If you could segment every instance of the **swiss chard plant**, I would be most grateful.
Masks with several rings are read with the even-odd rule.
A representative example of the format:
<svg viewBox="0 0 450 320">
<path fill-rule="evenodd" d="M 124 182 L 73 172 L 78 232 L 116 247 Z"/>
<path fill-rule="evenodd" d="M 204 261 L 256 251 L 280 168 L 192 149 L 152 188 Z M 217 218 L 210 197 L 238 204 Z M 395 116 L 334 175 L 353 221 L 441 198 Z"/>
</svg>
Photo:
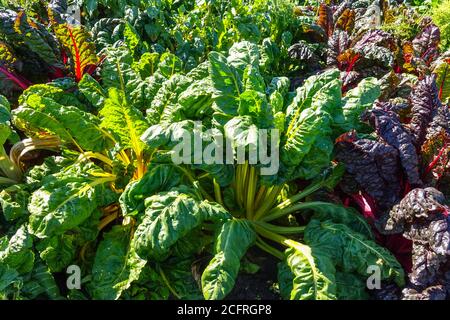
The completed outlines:
<svg viewBox="0 0 450 320">
<path fill-rule="evenodd" d="M 103 63 L 103 83 L 99 84 L 94 78 L 86 74 L 78 83 L 70 79 L 32 86 L 25 90 L 19 99 L 19 107 L 10 112 L 8 101 L 2 97 L 2 135 L 4 143 L 11 135 L 10 116 L 15 127 L 25 133 L 29 138 L 18 141 L 11 147 L 11 156 L 6 155 L 5 145 L 2 149 L 2 185 L 9 186 L 2 191 L 1 204 L 9 232 L 20 226 L 23 234 L 27 237 L 27 248 L 30 256 L 39 256 L 50 272 L 59 272 L 73 261 L 86 261 L 100 231 L 112 222 L 119 219 L 118 197 L 129 181 L 142 178 L 153 155 L 139 138 L 149 125 L 141 111 L 131 104 L 133 97 L 142 96 L 143 81 L 138 69 L 128 51 L 121 55 L 118 47 L 116 56 L 112 53 Z M 159 67 L 155 67 L 154 75 L 160 79 L 172 76 L 177 58 L 169 53 L 158 58 Z M 31 168 L 25 166 L 26 160 L 33 152 L 61 152 L 60 156 L 47 158 L 42 165 Z M 137 87 L 123 86 L 126 77 L 134 78 Z M 14 243 L 8 243 L 9 236 L 4 236 L 6 249 Z M 12 284 L 23 280 L 11 279 Z M 34 260 L 28 261 L 31 269 Z M 38 253 L 32 253 L 34 245 Z M 28 276 L 26 272 L 17 277 Z M 29 297 L 25 291 L 22 297 Z M 19 297 L 22 292 L 18 290 Z"/>
<path fill-rule="evenodd" d="M 149 182 L 150 176 L 127 186 L 120 200 L 123 213 L 139 223 L 130 241 L 131 250 L 126 265 L 130 272 L 128 281 L 139 278 L 140 271 L 151 257 L 161 261 L 180 254 L 178 243 L 197 235 L 199 230 L 213 230 L 212 258 L 200 277 L 203 296 L 208 299 L 222 299 L 232 290 L 240 268 L 240 261 L 250 246 L 255 245 L 280 259 L 279 271 L 280 289 L 284 297 L 295 299 L 336 299 L 339 295 L 356 298 L 364 296 L 364 290 L 348 291 L 347 284 L 362 289 L 364 285 L 360 277 L 347 274 L 352 271 L 363 275 L 368 265 L 374 262 L 382 268 L 383 279 L 403 282 L 403 271 L 392 256 L 373 241 L 370 229 L 364 220 L 353 211 L 335 203 L 308 200 L 308 196 L 323 188 L 332 189 L 342 169 L 331 165 L 332 137 L 354 123 L 355 116 L 364 106 L 361 101 L 363 95 L 371 95 L 373 100 L 365 103 L 367 108 L 379 94 L 378 84 L 369 78 L 348 97 L 342 98 L 338 71 L 332 70 L 310 78 L 296 92 L 288 93 L 289 81 L 285 78 L 274 78 L 267 86 L 259 71 L 259 52 L 257 46 L 247 41 L 233 45 L 227 58 L 216 51 L 209 54 L 209 67 L 210 79 L 198 81 L 211 86 L 211 101 L 195 105 L 203 108 L 195 112 L 192 104 L 188 110 L 183 103 L 184 92 L 179 95 L 178 102 L 156 111 L 162 116 L 160 122 L 150 127 L 142 138 L 150 148 L 156 150 L 155 159 L 159 164 L 146 173 L 167 182 L 163 189 Z M 182 156 L 193 161 L 176 165 L 170 161 L 176 144 L 172 137 L 182 137 L 184 132 L 192 133 L 192 140 L 207 129 L 230 140 L 249 154 L 251 148 L 258 148 L 256 138 L 263 129 L 278 129 L 282 134 L 272 142 L 280 151 L 280 171 L 271 175 L 264 175 L 265 164 L 248 160 L 240 164 L 235 156 L 230 163 L 194 164 L 194 153 Z M 309 224 L 299 223 L 296 218 L 297 212 L 315 213 L 306 220 Z M 192 90 L 201 87 L 194 82 L 186 90 L 191 97 L 204 100 Z M 301 179 L 306 182 L 306 187 L 296 190 L 291 182 Z M 335 276 L 346 280 L 341 286 L 337 286 Z M 206 135 L 198 143 L 215 141 Z M 202 112 L 206 103 L 211 105 L 211 112 Z M 200 120 L 205 128 L 196 126 L 195 122 Z M 349 260 L 359 261 L 357 265 L 350 265 Z M 206 145 L 200 150 L 208 150 Z M 358 239 L 355 244 L 351 239 Z"/>
<path fill-rule="evenodd" d="M 0 76 L 1 82 L 0 93 L 10 98 L 15 98 L 32 84 L 43 83 L 59 78 L 72 77 L 79 81 L 85 73 L 92 74 L 100 60 L 98 56 L 94 45 L 86 28 L 80 25 L 73 25 L 66 21 L 64 16 L 67 9 L 66 1 L 53 1 L 48 4 L 43 16 L 36 15 L 29 11 L 19 7 L 13 10 L 0 7 Z"/>
<path fill-rule="evenodd" d="M 255 272 L 254 256 L 276 265 L 273 290 L 285 299 L 448 299 L 450 163 L 449 62 L 445 24 L 425 16 L 430 6 L 394 5 L 378 0 L 306 2 L 301 6 L 287 0 L 255 1 L 180 1 L 90 0 L 81 2 L 81 21 L 76 21 L 67 15 L 67 1 L 0 1 L 0 299 L 222 299 L 233 296 L 243 273 Z M 81 289 L 68 289 L 65 278 L 75 265 L 81 269 Z M 379 270 L 381 290 L 368 290 L 366 279 L 375 266 Z"/>
</svg>

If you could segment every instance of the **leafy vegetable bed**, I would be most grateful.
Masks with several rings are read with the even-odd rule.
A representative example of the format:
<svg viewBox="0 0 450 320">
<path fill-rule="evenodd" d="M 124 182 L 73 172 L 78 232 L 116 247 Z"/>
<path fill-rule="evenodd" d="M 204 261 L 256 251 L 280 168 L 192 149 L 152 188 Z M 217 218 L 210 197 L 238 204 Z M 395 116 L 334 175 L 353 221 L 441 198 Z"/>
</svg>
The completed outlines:
<svg viewBox="0 0 450 320">
<path fill-rule="evenodd" d="M 449 1 L 416 1 L 354 0 L 298 3 L 290 0 L 252 1 L 91 0 L 78 2 L 80 17 L 69 15 L 65 0 L 17 1 L 0 0 L 0 297 L 4 299 L 342 299 L 450 299 L 450 109 L 450 60 L 448 22 L 442 18 L 449 9 Z"/>
</svg>

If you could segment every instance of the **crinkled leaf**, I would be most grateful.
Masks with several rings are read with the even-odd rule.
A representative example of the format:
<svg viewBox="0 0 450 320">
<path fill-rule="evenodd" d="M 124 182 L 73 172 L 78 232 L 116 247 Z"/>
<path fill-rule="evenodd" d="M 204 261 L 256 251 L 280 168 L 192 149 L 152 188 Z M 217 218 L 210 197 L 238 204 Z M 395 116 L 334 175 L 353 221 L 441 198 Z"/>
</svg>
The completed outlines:
<svg viewBox="0 0 450 320">
<path fill-rule="evenodd" d="M 374 108 L 364 115 L 364 120 L 368 120 L 372 127 L 376 130 L 380 137 L 390 145 L 398 150 L 401 163 L 411 185 L 418 186 L 423 185 L 419 175 L 418 158 L 415 148 L 412 141 L 412 138 L 408 131 L 403 127 L 397 114 L 384 108 L 382 103 L 378 107 Z"/>
<path fill-rule="evenodd" d="M 22 46 L 37 55 L 41 59 L 51 66 L 61 68 L 62 66 L 60 59 L 61 54 L 55 39 L 43 25 L 32 18 L 27 16 L 24 10 L 16 12 L 12 10 L 2 9 L 0 12 L 0 31 L 9 43 L 13 43 L 17 46 Z"/>
<path fill-rule="evenodd" d="M 256 239 L 256 234 L 249 224 L 244 220 L 231 219 L 223 224 L 216 239 L 214 250 L 214 256 L 202 274 L 202 289 L 205 299 L 210 300 L 217 300 L 225 298 L 233 288 L 240 268 L 240 261 L 245 254 L 248 248 L 253 244 Z"/>
<path fill-rule="evenodd" d="M 349 37 L 347 32 L 340 30 L 335 30 L 331 37 L 330 37 L 328 41 L 327 58 L 327 65 L 332 66 L 334 65 L 337 66 L 338 62 L 337 58 L 342 52 L 348 48 L 350 42 Z"/>
<path fill-rule="evenodd" d="M 0 238 L 0 263 L 14 269 L 18 272 L 22 274 L 29 272 L 33 269 L 35 258 L 33 251 L 32 252 L 33 241 L 30 234 L 28 233 L 26 225 L 22 225 L 9 239 L 7 236 Z"/>
<path fill-rule="evenodd" d="M 241 79 L 233 66 L 229 64 L 225 56 L 217 52 L 211 52 L 208 57 L 210 64 L 210 73 L 214 88 L 213 97 L 215 103 L 219 111 L 227 114 L 234 115 L 237 113 L 239 95 L 242 91 Z"/>
<path fill-rule="evenodd" d="M 178 170 L 173 165 L 157 164 L 150 167 L 143 177 L 139 180 L 129 183 L 121 195 L 119 200 L 122 211 L 124 215 L 136 214 L 144 210 L 144 199 L 158 192 L 167 190 L 179 184 L 181 176 Z"/>
<path fill-rule="evenodd" d="M 28 99 L 33 95 L 37 95 L 41 97 L 45 97 L 51 99 L 57 103 L 66 106 L 75 106 L 81 110 L 86 111 L 85 105 L 78 99 L 76 95 L 71 93 L 70 90 L 66 90 L 60 86 L 55 82 L 51 82 L 46 84 L 37 84 L 30 87 L 23 91 L 22 95 L 18 98 L 19 105 L 28 106 Z M 32 105 L 29 106 L 33 107 Z"/>
<path fill-rule="evenodd" d="M 435 78 L 431 76 L 427 76 L 416 84 L 411 94 L 411 111 L 412 117 L 409 126 L 411 132 L 413 136 L 415 145 L 418 146 L 422 145 L 425 138 L 427 128 L 431 121 L 436 109 L 438 109 L 441 105 L 438 96 L 438 90 L 436 84 Z"/>
<path fill-rule="evenodd" d="M 240 80 L 244 78 L 244 72 L 246 68 L 250 65 L 255 67 L 259 67 L 259 60 L 260 56 L 258 46 L 255 44 L 248 41 L 242 41 L 234 44 L 229 50 L 229 54 L 227 60 L 228 64 L 232 66 L 240 76 Z"/>
<path fill-rule="evenodd" d="M 72 167 L 73 172 L 64 172 L 48 176 L 41 187 L 32 194 L 28 205 L 28 209 L 30 216 L 28 230 L 34 235 L 40 238 L 45 238 L 62 233 L 79 225 L 89 218 L 98 206 L 105 206 L 116 199 L 111 198 L 111 192 L 105 184 L 112 179 L 92 176 L 90 173 L 97 174 L 95 173 L 103 174 L 101 170 L 96 169 L 93 164 L 91 167 L 77 166 Z"/>
<path fill-rule="evenodd" d="M 366 292 L 366 287 L 365 278 L 349 273 L 337 272 L 336 274 L 337 298 L 340 300 L 369 300 L 369 295 L 367 291 Z"/>
<path fill-rule="evenodd" d="M 35 94 L 31 94 L 26 101 L 26 106 L 13 110 L 13 120 L 15 125 L 19 128 L 33 136 L 39 135 L 42 131 L 57 135 L 63 142 L 76 145 L 87 151 L 96 151 L 100 152 L 110 148 L 113 142 L 110 136 L 105 133 L 100 127 L 98 118 L 75 107 L 69 106 L 64 106 L 47 97 L 41 97 Z"/>
<path fill-rule="evenodd" d="M 26 185 L 21 185 L 17 185 L 11 186 L 0 191 L 0 204 L 3 215 L 7 221 L 11 221 L 26 217 L 28 214 L 27 206 L 30 195 Z"/>
<path fill-rule="evenodd" d="M 97 81 L 91 76 L 89 74 L 85 74 L 78 84 L 78 87 L 81 92 L 92 105 L 98 110 L 102 107 L 107 94 Z"/>
<path fill-rule="evenodd" d="M 323 29 L 329 38 L 332 35 L 333 31 L 333 20 L 332 9 L 325 3 L 321 3 L 318 9 L 318 13 L 317 24 L 322 27 L 322 28 Z"/>
<path fill-rule="evenodd" d="M 336 300 L 335 268 L 331 260 L 327 254 L 321 250 L 292 240 L 288 240 L 290 248 L 285 251 L 286 261 L 292 275 L 292 288 L 289 299 L 293 300 Z M 289 283 L 288 289 L 291 285 Z"/>
<path fill-rule="evenodd" d="M 74 26 L 67 23 L 65 24 L 59 24 L 54 27 L 55 33 L 56 36 L 66 52 L 70 53 L 72 69 L 74 70 L 76 80 L 80 81 L 87 70 L 90 67 L 96 66 L 100 59 L 97 57 L 94 42 L 91 41 L 89 32 L 82 26 Z"/>
<path fill-rule="evenodd" d="M 151 125 L 166 121 L 167 122 L 171 122 L 173 117 L 177 114 L 174 114 L 177 109 L 177 104 L 179 95 L 188 88 L 191 83 L 191 79 L 187 77 L 180 74 L 176 74 L 167 81 L 163 83 L 161 87 L 156 94 L 152 102 L 151 107 L 146 110 L 146 119 Z"/>
<path fill-rule="evenodd" d="M 39 252 L 41 258 L 47 265 L 52 272 L 57 272 L 61 271 L 71 263 L 75 256 L 76 252 L 76 248 L 74 244 L 74 235 L 70 235 L 62 234 L 64 235 L 54 236 L 43 240 L 38 243 L 37 248 Z"/>
<path fill-rule="evenodd" d="M 115 226 L 112 230 L 105 234 L 97 249 L 92 271 L 92 280 L 89 288 L 93 299 L 108 300 L 118 299 L 125 288 L 130 276 L 130 268 L 127 263 L 130 252 L 129 246 L 131 238 L 130 228 L 126 226 Z"/>
<path fill-rule="evenodd" d="M 345 119 L 344 126 L 344 131 L 348 131 L 354 129 L 358 129 L 360 126 L 360 117 L 362 113 L 371 107 L 375 100 L 379 97 L 380 93 L 380 87 L 376 78 L 366 78 L 359 82 L 357 87 L 348 91 L 343 99 L 343 114 Z"/>
<path fill-rule="evenodd" d="M 118 136 L 122 148 L 127 149 L 132 149 L 138 157 L 143 153 L 144 145 L 140 138 L 143 133 L 144 133 L 148 126 L 144 119 L 142 113 L 127 101 L 123 92 L 120 91 L 115 88 L 111 88 L 105 101 L 104 106 L 99 112 L 101 119 L 101 126 L 106 130 L 111 130 L 114 134 Z"/>
<path fill-rule="evenodd" d="M 367 275 L 367 269 L 371 264 L 380 267 L 381 276 L 381 280 L 393 280 L 400 286 L 404 284 L 404 272 L 401 266 L 391 253 L 387 250 L 361 234 L 354 231 L 344 224 L 338 224 L 331 221 L 319 221 L 314 219 L 309 222 L 305 231 L 305 241 L 314 248 L 320 248 L 330 256 L 344 272 L 355 272 L 363 276 Z"/>
<path fill-rule="evenodd" d="M 212 211 L 211 204 L 207 203 L 203 204 L 195 195 L 185 193 L 182 191 L 176 191 L 162 192 L 150 197 L 145 200 L 146 210 L 142 221 L 137 228 L 132 242 L 137 254 L 141 257 L 151 257 L 158 260 L 165 258 L 171 247 L 181 238 L 200 225 L 203 221 L 213 219 L 225 218 L 229 216 L 228 212 L 217 204 Z"/>
<path fill-rule="evenodd" d="M 399 200 L 401 193 L 399 174 L 398 151 L 393 147 L 386 144 L 371 140 L 365 139 L 357 139 L 351 134 L 344 134 L 338 140 L 336 146 L 336 159 L 344 164 L 346 169 L 346 174 L 352 181 L 356 181 L 358 188 L 364 191 L 377 201 L 378 205 L 383 209 L 389 208 Z M 343 190 L 351 194 L 355 193 L 359 190 L 354 190 L 348 185 L 341 183 Z"/>
</svg>

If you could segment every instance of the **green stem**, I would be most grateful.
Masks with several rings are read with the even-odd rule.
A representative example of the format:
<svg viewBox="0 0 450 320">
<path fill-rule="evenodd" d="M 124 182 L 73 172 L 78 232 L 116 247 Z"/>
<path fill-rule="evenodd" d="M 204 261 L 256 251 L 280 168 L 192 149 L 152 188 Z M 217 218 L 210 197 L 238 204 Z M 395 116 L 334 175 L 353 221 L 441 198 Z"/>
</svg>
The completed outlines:
<svg viewBox="0 0 450 320">
<path fill-rule="evenodd" d="M 90 186 L 92 188 L 96 186 L 104 183 L 111 182 L 115 181 L 117 177 L 115 176 L 117 175 L 109 175 L 104 177 L 98 178 L 94 180 L 90 183 L 87 185 Z"/>
<path fill-rule="evenodd" d="M 306 227 L 304 226 L 279 226 L 264 222 L 260 221 L 253 221 L 251 222 L 255 224 L 272 232 L 280 234 L 296 234 L 303 233 Z"/>
<path fill-rule="evenodd" d="M 258 236 L 255 244 L 261 249 L 281 260 L 284 260 L 284 253 L 279 250 L 271 246 L 265 242 Z"/>
<path fill-rule="evenodd" d="M 200 180 L 206 178 L 210 176 L 210 173 L 207 172 L 203 174 L 198 176 L 197 179 Z"/>
<path fill-rule="evenodd" d="M 255 199 L 255 203 L 254 207 L 257 208 L 259 208 L 262 200 L 265 196 L 267 190 L 266 186 L 262 185 L 261 185 L 258 191 Z"/>
<path fill-rule="evenodd" d="M 14 185 L 18 183 L 19 182 L 5 177 L 0 177 L 0 185 Z"/>
<path fill-rule="evenodd" d="M 220 185 L 217 183 L 216 179 L 213 180 L 214 188 L 215 198 L 218 203 L 224 207 L 225 207 L 223 201 L 221 191 Z"/>
<path fill-rule="evenodd" d="M 257 179 L 256 168 L 252 166 L 250 166 L 250 170 L 248 180 L 247 193 L 246 212 L 248 219 L 251 219 L 254 209 L 255 194 L 256 190 Z"/>
<path fill-rule="evenodd" d="M 286 238 L 259 227 L 255 224 L 255 229 L 258 233 L 264 237 L 280 244 L 287 247 L 293 248 L 301 252 L 306 256 L 309 256 L 310 254 L 311 249 L 307 246 L 301 243 L 291 239 Z"/>
<path fill-rule="evenodd" d="M 120 64 L 118 58 L 116 61 L 116 65 L 119 77 L 120 86 L 123 93 L 125 94 L 126 90 L 125 83 L 122 72 Z M 125 100 L 127 100 L 126 94 L 125 96 Z"/>
<path fill-rule="evenodd" d="M 180 296 L 174 289 L 171 285 L 162 269 L 158 264 L 158 270 L 164 282 L 168 288 L 171 293 L 178 299 L 180 300 L 181 298 Z"/>
<path fill-rule="evenodd" d="M 270 190 L 266 195 L 266 197 L 262 200 L 262 204 L 258 209 L 253 217 L 253 220 L 258 220 L 262 218 L 275 203 L 279 194 L 283 187 L 282 185 L 280 186 L 273 186 Z"/>
<path fill-rule="evenodd" d="M 286 241 L 289 240 L 285 237 L 268 230 L 265 228 L 258 226 L 260 225 L 254 224 L 253 225 L 253 226 L 256 232 L 260 235 L 270 240 L 278 243 L 282 245 L 286 245 Z"/>
<path fill-rule="evenodd" d="M 143 152 L 138 152 L 140 153 L 136 153 L 136 163 L 137 171 L 136 169 L 137 179 L 138 179 L 142 178 L 144 174 L 146 169 L 143 154 Z"/>
<path fill-rule="evenodd" d="M 185 168 L 181 166 L 177 166 L 177 168 L 183 172 L 183 173 L 189 180 L 193 185 L 195 187 L 199 190 L 204 197 L 206 199 L 209 201 L 214 202 L 214 200 L 198 182 L 190 172 L 189 169 Z"/>
<path fill-rule="evenodd" d="M 318 190 L 322 187 L 322 183 L 318 183 L 309 186 L 301 192 L 287 199 L 278 205 L 269 212 L 269 214 L 279 209 L 283 209 L 291 205 L 308 196 Z"/>
<path fill-rule="evenodd" d="M 266 222 L 271 221 L 277 219 L 283 216 L 299 210 L 306 209 L 313 207 L 316 207 L 322 205 L 326 205 L 327 203 L 319 201 L 314 201 L 316 202 L 311 202 L 299 203 L 289 207 L 281 209 L 274 210 L 268 215 L 260 220 Z"/>
</svg>

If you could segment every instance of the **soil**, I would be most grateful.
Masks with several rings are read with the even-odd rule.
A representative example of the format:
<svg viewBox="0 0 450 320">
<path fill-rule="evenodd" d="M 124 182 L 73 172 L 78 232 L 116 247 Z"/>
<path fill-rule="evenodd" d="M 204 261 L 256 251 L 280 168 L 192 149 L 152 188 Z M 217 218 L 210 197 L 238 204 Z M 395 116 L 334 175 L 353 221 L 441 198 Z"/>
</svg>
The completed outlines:
<svg viewBox="0 0 450 320">
<path fill-rule="evenodd" d="M 253 274 L 245 273 L 241 271 L 236 281 L 233 291 L 228 295 L 227 300 L 280 300 L 281 298 L 272 285 L 277 282 L 277 263 L 279 262 L 276 258 L 253 246 L 249 251 L 246 256 L 249 261 L 256 264 L 260 267 L 259 271 Z"/>
</svg>

